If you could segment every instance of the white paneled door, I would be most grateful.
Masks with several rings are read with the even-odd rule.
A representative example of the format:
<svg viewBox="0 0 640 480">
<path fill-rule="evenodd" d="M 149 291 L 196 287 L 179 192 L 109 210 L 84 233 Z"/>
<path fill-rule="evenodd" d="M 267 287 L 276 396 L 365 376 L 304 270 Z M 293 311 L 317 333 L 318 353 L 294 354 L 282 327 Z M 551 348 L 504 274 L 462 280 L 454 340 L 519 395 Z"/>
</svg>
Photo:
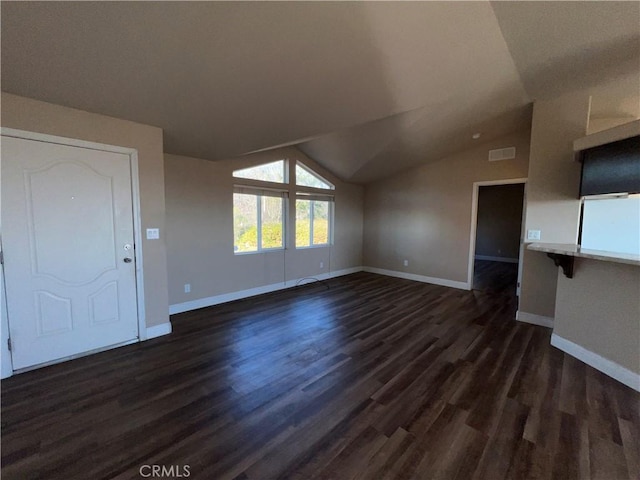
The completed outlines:
<svg viewBox="0 0 640 480">
<path fill-rule="evenodd" d="M 129 341 L 138 338 L 138 327 L 130 157 L 125 154 L 2 136 L 2 236 L 9 325 L 14 369 L 25 368 Z"/>
</svg>

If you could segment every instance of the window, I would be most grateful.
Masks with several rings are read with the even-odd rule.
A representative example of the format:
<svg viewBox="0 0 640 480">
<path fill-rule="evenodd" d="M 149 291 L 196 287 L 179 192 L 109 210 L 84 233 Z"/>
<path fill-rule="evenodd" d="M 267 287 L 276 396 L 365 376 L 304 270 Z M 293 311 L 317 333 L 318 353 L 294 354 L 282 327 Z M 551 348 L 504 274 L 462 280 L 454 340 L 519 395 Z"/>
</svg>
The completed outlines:
<svg viewBox="0 0 640 480">
<path fill-rule="evenodd" d="M 257 252 L 265 250 L 280 249 L 284 248 L 284 213 L 284 192 L 271 192 L 240 187 L 236 187 L 233 199 L 234 227 L 234 253 L 240 253 Z"/>
<path fill-rule="evenodd" d="M 286 163 L 283 159 L 278 161 L 256 166 L 234 171 L 233 176 L 237 178 L 242 178 L 254 180 L 278 183 L 287 183 L 286 167 Z"/>
<path fill-rule="evenodd" d="M 239 180 L 234 188 L 233 205 L 234 237 L 234 253 L 239 254 L 285 249 L 286 239 L 295 237 L 295 248 L 305 248 L 330 245 L 332 237 L 333 210 L 333 195 L 334 185 L 301 163 L 296 162 L 295 166 L 285 159 L 234 171 L 233 176 Z M 294 208 L 295 201 L 295 225 L 288 230 L 286 217 L 290 207 Z M 289 195 L 296 192 L 295 199 L 289 200 Z M 295 175 L 295 186 L 292 177 L 290 183 L 290 175 Z"/>
<path fill-rule="evenodd" d="M 301 198 L 305 195 L 298 195 L 296 202 L 296 248 L 300 248 L 325 245 L 328 245 L 330 240 L 330 233 L 331 203 L 330 199 L 310 198 L 309 199 Z"/>
<path fill-rule="evenodd" d="M 335 188 L 333 184 L 330 183 L 324 179 L 314 172 L 309 169 L 298 162 L 296 165 L 296 186 L 304 186 L 323 189 L 329 189 L 333 190 Z"/>
</svg>

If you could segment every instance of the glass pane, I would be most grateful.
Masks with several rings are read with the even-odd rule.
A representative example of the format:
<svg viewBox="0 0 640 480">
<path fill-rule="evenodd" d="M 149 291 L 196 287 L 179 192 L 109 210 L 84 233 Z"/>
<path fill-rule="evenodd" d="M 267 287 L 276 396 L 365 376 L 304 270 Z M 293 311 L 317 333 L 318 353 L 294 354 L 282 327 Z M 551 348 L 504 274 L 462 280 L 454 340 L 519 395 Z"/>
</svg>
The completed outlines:
<svg viewBox="0 0 640 480">
<path fill-rule="evenodd" d="M 285 183 L 285 163 L 283 159 L 278 161 L 234 171 L 232 176 L 239 178 L 244 178 L 256 180 L 280 183 Z"/>
<path fill-rule="evenodd" d="M 329 240 L 329 202 L 325 201 L 316 201 L 313 202 L 314 215 L 313 218 L 313 245 L 328 244 Z"/>
<path fill-rule="evenodd" d="M 311 201 L 307 200 L 296 200 L 296 247 L 303 247 L 310 246 L 310 215 Z"/>
<path fill-rule="evenodd" d="M 328 183 L 298 164 L 296 164 L 296 185 L 304 186 L 327 189 L 333 189 L 334 187 Z"/>
<path fill-rule="evenodd" d="M 257 251 L 258 247 L 257 236 L 257 203 L 258 197 L 254 195 L 234 193 L 234 206 L 233 210 L 234 216 L 234 252 L 248 252 Z"/>
<path fill-rule="evenodd" d="M 283 202 L 282 198 L 266 196 L 262 196 L 262 249 L 279 248 L 283 248 Z"/>
</svg>

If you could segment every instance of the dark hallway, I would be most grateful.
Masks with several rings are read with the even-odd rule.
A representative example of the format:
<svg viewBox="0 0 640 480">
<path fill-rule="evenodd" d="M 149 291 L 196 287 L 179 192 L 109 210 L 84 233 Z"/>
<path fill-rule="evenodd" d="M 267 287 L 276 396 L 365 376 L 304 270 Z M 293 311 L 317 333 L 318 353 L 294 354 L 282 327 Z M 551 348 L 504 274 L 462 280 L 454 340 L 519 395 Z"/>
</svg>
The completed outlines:
<svg viewBox="0 0 640 480">
<path fill-rule="evenodd" d="M 481 260 L 475 260 L 474 265 L 474 270 L 473 289 L 488 292 L 499 294 L 514 295 L 517 283 L 518 265 L 515 263 Z"/>
</svg>

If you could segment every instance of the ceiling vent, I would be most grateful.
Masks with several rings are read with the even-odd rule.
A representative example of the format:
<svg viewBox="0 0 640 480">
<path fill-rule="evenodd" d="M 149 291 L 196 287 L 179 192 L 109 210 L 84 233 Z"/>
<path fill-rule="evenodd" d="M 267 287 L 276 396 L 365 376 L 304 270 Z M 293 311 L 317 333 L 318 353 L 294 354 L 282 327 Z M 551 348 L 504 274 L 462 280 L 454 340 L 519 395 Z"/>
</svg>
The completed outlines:
<svg viewBox="0 0 640 480">
<path fill-rule="evenodd" d="M 491 150 L 489 152 L 488 161 L 498 161 L 514 159 L 516 153 L 516 149 L 517 148 L 513 147 Z"/>
</svg>

